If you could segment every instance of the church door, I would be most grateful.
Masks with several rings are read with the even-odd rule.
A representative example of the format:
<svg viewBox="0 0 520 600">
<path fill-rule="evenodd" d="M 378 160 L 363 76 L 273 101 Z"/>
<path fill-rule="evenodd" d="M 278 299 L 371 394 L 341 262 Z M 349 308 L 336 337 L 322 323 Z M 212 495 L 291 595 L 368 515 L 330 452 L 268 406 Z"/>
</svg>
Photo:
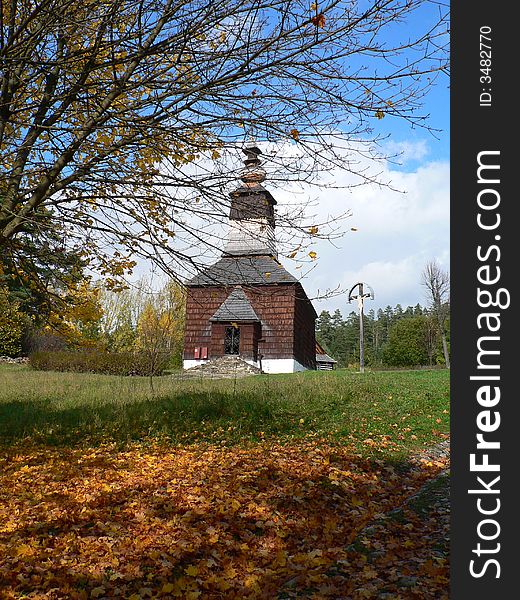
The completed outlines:
<svg viewBox="0 0 520 600">
<path fill-rule="evenodd" d="M 239 355 L 240 347 L 240 327 L 234 327 L 226 327 L 225 331 L 224 344 L 224 353 L 227 355 Z"/>
</svg>

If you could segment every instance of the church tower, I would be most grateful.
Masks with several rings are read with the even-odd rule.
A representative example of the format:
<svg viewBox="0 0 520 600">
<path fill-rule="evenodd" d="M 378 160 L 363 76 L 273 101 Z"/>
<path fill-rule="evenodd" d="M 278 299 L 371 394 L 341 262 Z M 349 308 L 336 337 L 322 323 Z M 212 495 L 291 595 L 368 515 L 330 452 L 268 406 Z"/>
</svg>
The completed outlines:
<svg viewBox="0 0 520 600">
<path fill-rule="evenodd" d="M 275 237 L 275 199 L 263 186 L 266 176 L 259 157 L 262 151 L 252 142 L 242 150 L 246 156 L 240 176 L 241 183 L 231 194 L 228 234 L 221 258 L 186 283 L 188 289 L 183 367 L 187 369 L 224 355 L 233 355 L 269 373 L 291 372 L 316 368 L 315 355 L 315 325 L 316 313 L 302 286 L 278 261 Z"/>
<path fill-rule="evenodd" d="M 261 185 L 266 178 L 265 170 L 261 166 L 261 162 L 258 157 L 262 153 L 256 145 L 250 144 L 242 151 L 247 155 L 244 161 L 245 167 L 239 176 L 243 184 L 231 193 L 230 223 L 227 243 L 224 249 L 225 254 L 238 255 L 265 255 L 277 257 L 276 245 L 274 232 L 275 224 L 274 208 L 276 201 L 270 193 Z"/>
</svg>

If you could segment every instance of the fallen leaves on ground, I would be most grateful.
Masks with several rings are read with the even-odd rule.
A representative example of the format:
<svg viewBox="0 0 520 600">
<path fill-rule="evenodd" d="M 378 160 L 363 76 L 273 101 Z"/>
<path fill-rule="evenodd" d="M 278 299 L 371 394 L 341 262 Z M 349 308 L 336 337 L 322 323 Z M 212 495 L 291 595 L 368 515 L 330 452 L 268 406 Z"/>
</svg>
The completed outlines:
<svg viewBox="0 0 520 600">
<path fill-rule="evenodd" d="M 120 598 L 135 600 L 150 598 L 385 598 L 444 598 L 448 568 L 446 561 L 432 559 L 428 550 L 428 527 L 436 524 L 410 519 L 404 524 L 390 520 L 367 540 L 372 550 L 385 551 L 373 562 L 364 550 L 352 549 L 353 543 L 367 525 L 395 509 L 446 466 L 442 461 L 425 462 L 403 470 L 381 460 L 370 461 L 354 453 L 354 449 L 307 441 L 284 446 L 267 442 L 238 448 L 203 444 L 186 447 L 135 446 L 122 451 L 109 445 L 88 449 L 29 448 L 6 453 L 0 460 L 0 597 L 61 599 Z M 398 586 L 403 577 L 418 577 L 422 583 L 416 597 L 411 586 Z"/>
</svg>

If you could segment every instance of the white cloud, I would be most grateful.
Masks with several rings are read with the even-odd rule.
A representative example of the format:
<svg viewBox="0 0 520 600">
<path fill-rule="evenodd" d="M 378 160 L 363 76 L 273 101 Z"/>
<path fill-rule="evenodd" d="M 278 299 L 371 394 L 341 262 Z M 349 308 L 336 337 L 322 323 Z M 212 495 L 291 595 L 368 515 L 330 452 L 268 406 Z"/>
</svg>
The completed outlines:
<svg viewBox="0 0 520 600">
<path fill-rule="evenodd" d="M 375 294 L 374 303 L 368 301 L 367 309 L 383 306 L 379 296 L 381 292 L 381 299 L 389 299 L 384 305 L 400 303 L 404 306 L 411 305 L 418 303 L 424 304 L 422 295 L 417 298 L 417 285 L 418 277 L 424 265 L 419 254 L 394 261 L 377 261 L 366 263 L 356 270 L 352 269 L 347 270 L 342 273 L 342 285 L 349 289 L 357 282 L 367 282 L 374 288 Z"/>
<path fill-rule="evenodd" d="M 390 141 L 384 145 L 384 150 L 388 155 L 393 157 L 391 162 L 404 165 L 412 161 L 422 161 L 427 157 L 429 150 L 426 140 L 419 140 L 417 141 L 402 141 L 398 142 Z"/>
<path fill-rule="evenodd" d="M 391 187 L 383 187 L 372 184 L 348 189 L 352 182 L 352 176 L 338 169 L 329 175 L 338 189 L 325 189 L 319 193 L 319 204 L 316 210 L 319 216 L 324 217 L 330 214 L 336 214 L 350 208 L 353 214 L 350 225 L 367 234 L 382 236 L 413 233 L 412 230 L 436 223 L 446 227 L 449 219 L 449 163 L 428 163 L 415 171 L 407 173 L 385 169 L 381 176 L 390 182 Z M 280 193 L 276 196 L 282 203 L 290 192 Z"/>
<path fill-rule="evenodd" d="M 333 289 L 338 285 L 349 288 L 358 281 L 364 281 L 374 288 L 376 295 L 373 308 L 400 303 L 404 306 L 425 303 L 424 292 L 420 283 L 422 269 L 428 260 L 436 258 L 445 268 L 449 268 L 449 162 L 431 162 L 423 164 L 413 172 L 399 172 L 387 167 L 381 175 L 392 181 L 392 186 L 403 192 L 371 185 L 355 188 L 349 192 L 344 189 L 325 190 L 320 196 L 319 215 L 333 214 L 351 208 L 353 215 L 346 223 L 347 234 L 334 246 L 322 241 L 314 245 L 319 257 L 317 266 L 302 283 L 312 297 L 327 289 Z M 317 311 L 339 308 L 344 314 L 352 309 L 344 296 L 315 303 Z M 337 171 L 331 174 L 339 185 L 348 186 L 350 175 Z M 286 262 L 287 269 L 291 270 L 291 262 Z M 349 231 L 352 226 L 358 231 Z"/>
</svg>

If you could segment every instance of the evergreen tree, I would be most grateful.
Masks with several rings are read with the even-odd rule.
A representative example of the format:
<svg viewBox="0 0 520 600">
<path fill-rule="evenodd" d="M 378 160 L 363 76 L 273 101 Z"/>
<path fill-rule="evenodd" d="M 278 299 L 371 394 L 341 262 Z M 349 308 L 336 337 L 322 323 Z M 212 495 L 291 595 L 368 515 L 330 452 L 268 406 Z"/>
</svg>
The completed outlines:
<svg viewBox="0 0 520 600">
<path fill-rule="evenodd" d="M 383 356 L 385 363 L 391 366 L 413 366 L 424 365 L 428 363 L 428 354 L 425 341 L 427 336 L 427 318 L 423 316 L 418 316 L 409 318 L 401 318 L 391 327 L 389 338 L 383 352 Z"/>
<path fill-rule="evenodd" d="M 411 317 L 414 316 L 414 308 L 408 305 L 404 312 L 403 316 L 407 317 Z"/>
<path fill-rule="evenodd" d="M 36 325 L 45 325 L 53 311 L 58 314 L 69 308 L 72 299 L 68 293 L 69 288 L 74 288 L 85 279 L 84 271 L 87 266 L 80 248 L 68 247 L 66 242 L 67 234 L 64 228 L 57 225 L 49 227 L 49 210 L 41 208 L 32 221 L 26 225 L 26 229 L 18 235 L 0 257 L 0 283 L 7 291 L 10 301 L 17 303 L 19 310 L 33 319 Z"/>
<path fill-rule="evenodd" d="M 316 322 L 316 336 L 319 343 L 328 351 L 330 350 L 333 342 L 334 336 L 334 329 L 331 320 L 331 316 L 329 312 L 324 309 L 320 314 Z"/>
</svg>

